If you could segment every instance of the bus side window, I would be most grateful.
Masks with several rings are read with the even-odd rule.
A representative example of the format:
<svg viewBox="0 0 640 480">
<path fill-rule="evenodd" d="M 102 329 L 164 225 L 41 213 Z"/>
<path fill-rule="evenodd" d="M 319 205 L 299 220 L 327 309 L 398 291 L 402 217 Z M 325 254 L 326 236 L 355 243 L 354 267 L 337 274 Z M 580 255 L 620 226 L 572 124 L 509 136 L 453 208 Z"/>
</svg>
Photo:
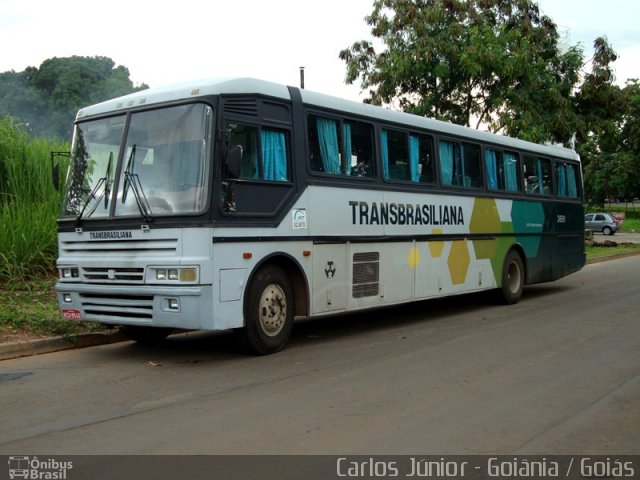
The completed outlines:
<svg viewBox="0 0 640 480">
<path fill-rule="evenodd" d="M 551 162 L 549 159 L 527 156 L 524 160 L 524 175 L 525 189 L 526 193 L 542 195 L 552 195 L 552 185 Z"/>
<path fill-rule="evenodd" d="M 244 125 L 230 124 L 230 145 L 238 145 L 242 147 L 243 152 L 240 170 L 240 179 L 253 180 L 287 181 L 289 177 L 288 170 L 288 157 L 286 135 L 284 131 L 268 128 L 261 128 Z"/>
<path fill-rule="evenodd" d="M 576 166 L 571 164 L 558 162 L 555 163 L 556 173 L 556 191 L 559 196 L 576 198 L 578 196 L 577 183 Z"/>
<path fill-rule="evenodd" d="M 346 160 L 345 174 L 357 177 L 371 177 L 375 176 L 373 148 L 373 141 L 372 126 L 366 123 L 353 121 L 345 121 L 343 125 L 344 135 L 344 148 Z"/>
<path fill-rule="evenodd" d="M 434 183 L 433 141 L 432 137 L 425 135 L 417 135 L 411 134 L 409 138 L 409 150 L 410 160 L 412 167 L 412 181 L 417 181 L 421 183 Z M 416 164 L 417 159 L 417 170 L 412 166 Z"/>
<path fill-rule="evenodd" d="M 495 150 L 488 148 L 485 151 L 485 165 L 487 177 L 487 187 L 491 190 L 497 190 L 511 192 L 520 192 L 518 160 L 518 154 L 513 152 Z"/>
<path fill-rule="evenodd" d="M 428 136 L 414 133 L 408 134 L 393 130 L 383 129 L 381 133 L 381 143 L 384 174 L 386 179 L 403 180 L 419 183 L 433 183 L 433 140 Z"/>
<path fill-rule="evenodd" d="M 439 145 L 440 171 L 441 181 L 443 185 L 461 186 L 467 188 L 480 188 L 483 184 L 480 165 L 480 146 L 473 144 L 463 143 L 440 140 Z"/>
<path fill-rule="evenodd" d="M 310 151 L 310 159 L 311 169 L 316 172 L 328 173 L 337 175 L 342 173 L 343 169 L 340 148 L 341 141 L 339 124 L 337 120 L 322 117 L 313 115 L 308 116 L 308 136 Z"/>
<path fill-rule="evenodd" d="M 408 134 L 394 130 L 382 129 L 380 138 L 383 169 L 385 179 L 404 180 L 409 180 L 413 177 L 409 164 L 409 151 Z M 417 176 L 417 164 L 416 166 L 416 178 Z"/>
<path fill-rule="evenodd" d="M 311 171 L 336 175 L 344 175 L 362 177 L 371 177 L 376 173 L 373 164 L 372 129 L 369 124 L 353 121 L 342 121 L 309 114 L 308 121 L 309 160 Z"/>
<path fill-rule="evenodd" d="M 480 164 L 480 146 L 473 144 L 463 143 L 463 173 L 462 171 L 463 179 L 463 186 L 470 188 L 482 188 L 483 185 L 482 172 Z"/>
</svg>

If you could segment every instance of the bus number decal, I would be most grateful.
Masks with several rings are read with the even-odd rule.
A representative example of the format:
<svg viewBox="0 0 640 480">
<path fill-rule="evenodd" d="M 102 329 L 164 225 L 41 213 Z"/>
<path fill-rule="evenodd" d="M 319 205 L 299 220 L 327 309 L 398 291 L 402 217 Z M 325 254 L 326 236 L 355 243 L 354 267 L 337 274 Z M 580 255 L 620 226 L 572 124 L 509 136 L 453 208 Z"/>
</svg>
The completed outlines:
<svg viewBox="0 0 640 480">
<path fill-rule="evenodd" d="M 307 229 L 307 216 L 306 209 L 294 209 L 292 212 L 293 229 Z"/>
</svg>

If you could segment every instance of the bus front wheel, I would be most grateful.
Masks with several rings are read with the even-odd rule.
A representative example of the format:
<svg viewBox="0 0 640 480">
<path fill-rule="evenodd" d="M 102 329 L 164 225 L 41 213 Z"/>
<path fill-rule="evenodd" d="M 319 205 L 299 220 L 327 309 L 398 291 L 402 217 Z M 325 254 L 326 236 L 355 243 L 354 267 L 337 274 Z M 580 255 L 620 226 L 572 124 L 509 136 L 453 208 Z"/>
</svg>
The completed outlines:
<svg viewBox="0 0 640 480">
<path fill-rule="evenodd" d="M 247 347 L 256 354 L 264 355 L 283 350 L 291 335 L 293 324 L 293 291 L 288 277 L 280 267 L 273 265 L 269 265 L 259 270 L 251 282 L 247 295 L 245 306 L 245 326 L 242 333 Z"/>
<path fill-rule="evenodd" d="M 510 250 L 505 258 L 502 271 L 502 278 L 501 299 L 506 304 L 514 304 L 518 302 L 522 295 L 525 275 L 524 272 L 524 265 L 520 254 L 514 250 Z"/>
</svg>

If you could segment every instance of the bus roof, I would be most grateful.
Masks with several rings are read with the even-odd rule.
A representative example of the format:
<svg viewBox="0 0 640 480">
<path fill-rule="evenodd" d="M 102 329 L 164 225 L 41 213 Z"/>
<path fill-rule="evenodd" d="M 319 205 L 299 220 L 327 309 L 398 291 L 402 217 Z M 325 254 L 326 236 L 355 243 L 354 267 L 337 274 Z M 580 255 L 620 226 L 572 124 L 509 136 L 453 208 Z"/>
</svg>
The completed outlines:
<svg viewBox="0 0 640 480">
<path fill-rule="evenodd" d="M 574 151 L 560 146 L 550 145 L 542 145 L 497 134 L 482 131 L 446 122 L 358 102 L 348 100 L 303 89 L 300 90 L 303 102 L 306 106 L 315 106 L 345 113 L 404 125 L 410 127 L 425 129 L 445 135 L 454 136 L 515 149 L 574 160 L 579 160 L 578 154 Z M 252 78 L 219 78 L 199 81 L 194 81 L 142 90 L 128 95 L 108 100 L 79 110 L 76 120 L 81 120 L 86 117 L 117 112 L 139 107 L 212 95 L 227 94 L 251 94 L 287 100 L 291 99 L 288 87 L 280 84 Z"/>
</svg>

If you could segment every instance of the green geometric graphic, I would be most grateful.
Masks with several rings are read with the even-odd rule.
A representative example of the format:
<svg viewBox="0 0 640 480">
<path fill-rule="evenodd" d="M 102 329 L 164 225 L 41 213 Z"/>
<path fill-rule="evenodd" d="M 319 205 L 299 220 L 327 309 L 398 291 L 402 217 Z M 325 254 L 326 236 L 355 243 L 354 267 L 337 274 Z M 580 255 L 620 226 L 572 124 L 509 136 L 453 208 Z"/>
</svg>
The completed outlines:
<svg viewBox="0 0 640 480">
<path fill-rule="evenodd" d="M 543 230 L 545 217 L 542 204 L 539 202 L 513 201 L 511 215 L 514 230 L 517 236 L 517 240 L 523 247 L 528 258 L 536 257 L 538 253 L 540 242 L 540 234 Z M 523 234 L 536 234 L 531 236 L 521 235 Z"/>
</svg>

